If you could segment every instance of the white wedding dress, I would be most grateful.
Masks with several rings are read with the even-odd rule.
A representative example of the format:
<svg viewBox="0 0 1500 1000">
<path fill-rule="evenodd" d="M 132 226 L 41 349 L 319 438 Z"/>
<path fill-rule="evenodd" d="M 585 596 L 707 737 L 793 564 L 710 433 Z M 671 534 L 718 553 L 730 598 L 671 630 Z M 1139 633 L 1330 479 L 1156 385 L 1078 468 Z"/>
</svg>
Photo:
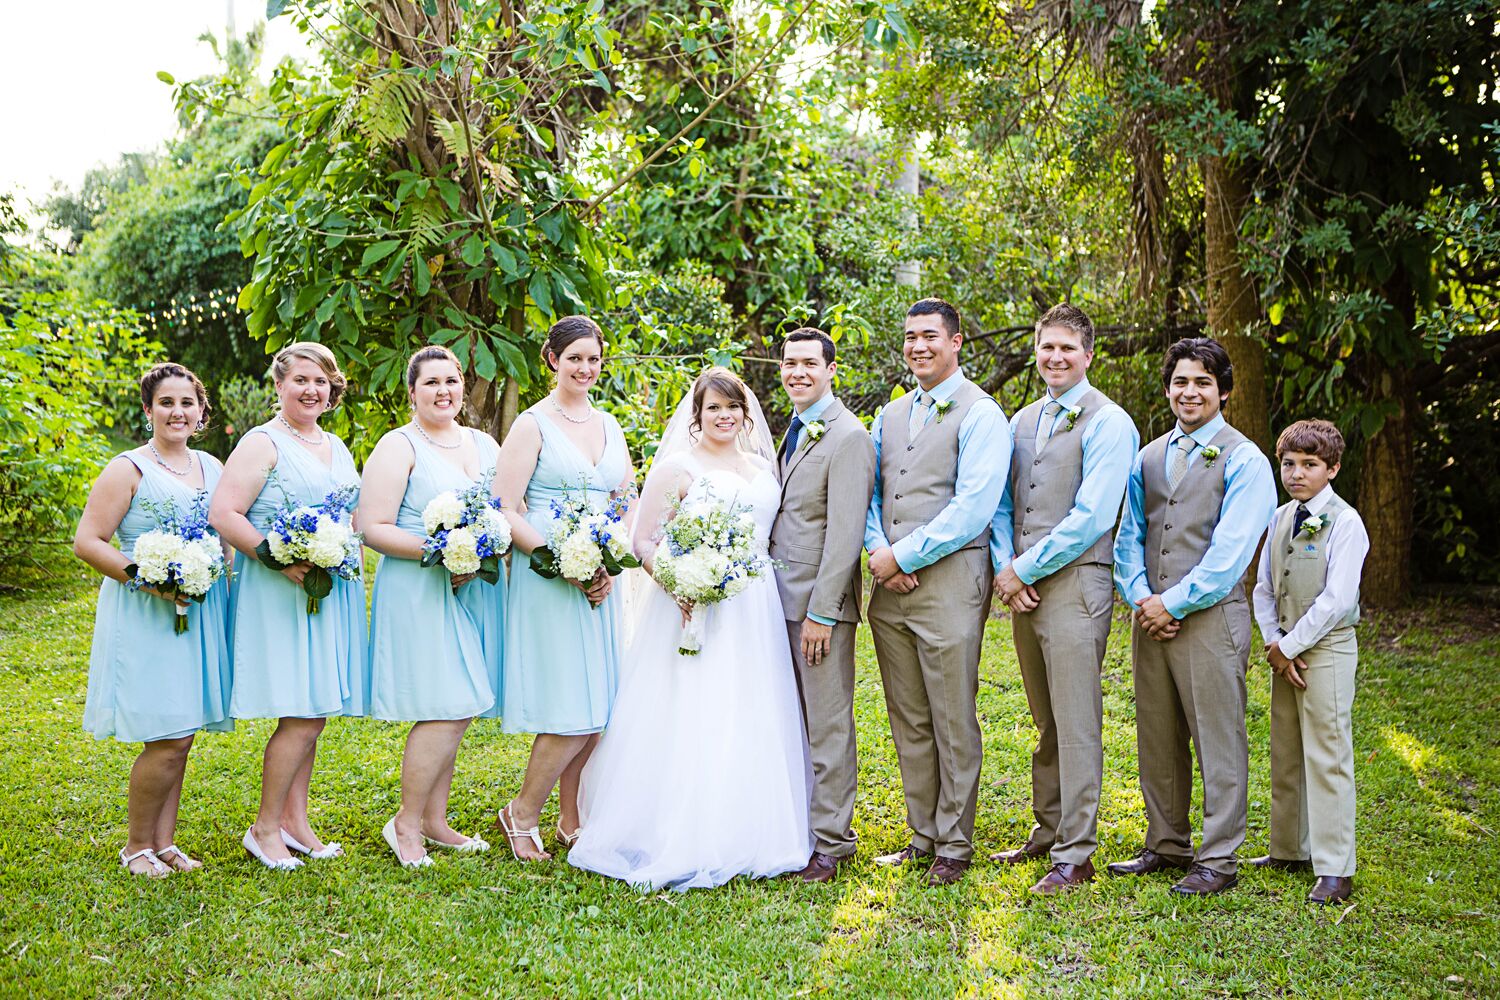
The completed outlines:
<svg viewBox="0 0 1500 1000">
<path fill-rule="evenodd" d="M 682 615 L 673 599 L 649 579 L 641 588 L 634 631 L 623 660 L 623 675 L 608 725 L 583 774 L 580 796 L 581 835 L 567 856 L 570 864 L 648 889 L 667 887 L 679 890 L 720 885 L 736 876 L 767 877 L 803 868 L 813 847 L 808 818 L 810 774 L 801 710 L 779 595 L 769 571 L 736 597 L 696 612 L 706 616 L 702 650 L 696 657 L 678 654 Z M 779 485 L 769 468 L 748 481 L 730 470 L 699 472 L 685 498 L 735 499 L 753 509 L 759 543 L 764 547 L 779 506 Z"/>
</svg>

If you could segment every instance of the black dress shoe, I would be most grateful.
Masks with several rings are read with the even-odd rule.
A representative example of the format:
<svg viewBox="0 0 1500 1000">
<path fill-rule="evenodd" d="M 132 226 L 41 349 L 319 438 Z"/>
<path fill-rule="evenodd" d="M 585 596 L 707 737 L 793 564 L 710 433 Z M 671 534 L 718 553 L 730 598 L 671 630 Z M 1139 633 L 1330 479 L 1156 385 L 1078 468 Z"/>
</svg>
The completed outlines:
<svg viewBox="0 0 1500 1000">
<path fill-rule="evenodd" d="M 1029 842 L 1020 847 L 989 854 L 989 860 L 1007 864 L 1019 864 L 1046 857 L 1050 853 L 1050 848 L 1036 845 Z"/>
<path fill-rule="evenodd" d="M 1134 876 L 1150 874 L 1169 869 L 1185 871 L 1191 867 L 1191 859 L 1162 855 L 1144 848 L 1135 858 L 1125 861 L 1111 863 L 1106 866 L 1109 874 L 1119 876 Z"/>
<path fill-rule="evenodd" d="M 1310 860 L 1283 859 L 1273 857 L 1269 854 L 1249 860 L 1249 864 L 1258 867 L 1287 872 L 1303 872 L 1310 871 L 1312 866 Z"/>
<path fill-rule="evenodd" d="M 1325 905 L 1340 903 L 1348 899 L 1352 893 L 1353 886 L 1352 877 L 1320 876 L 1311 892 L 1307 895 L 1307 900 L 1316 904 Z"/>
<path fill-rule="evenodd" d="M 1218 894 L 1233 888 L 1238 882 L 1238 875 L 1218 873 L 1200 864 L 1194 864 L 1188 875 L 1171 887 L 1171 891 L 1177 894 L 1198 896 Z"/>
</svg>

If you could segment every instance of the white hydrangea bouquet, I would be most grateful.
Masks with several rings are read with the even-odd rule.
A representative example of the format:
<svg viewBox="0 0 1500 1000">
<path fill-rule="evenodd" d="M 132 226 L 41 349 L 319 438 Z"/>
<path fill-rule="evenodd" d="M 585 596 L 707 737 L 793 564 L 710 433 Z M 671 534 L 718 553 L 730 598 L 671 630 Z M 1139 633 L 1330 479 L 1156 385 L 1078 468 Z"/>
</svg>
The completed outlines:
<svg viewBox="0 0 1500 1000">
<path fill-rule="evenodd" d="M 702 649 L 703 623 L 696 609 L 730 599 L 745 590 L 750 581 L 765 574 L 773 565 L 756 539 L 756 523 L 747 506 L 710 497 L 674 505 L 675 515 L 665 524 L 653 561 L 653 578 L 680 603 L 694 606 L 684 624 L 677 651 L 684 655 L 695 655 Z"/>
<path fill-rule="evenodd" d="M 133 548 L 133 561 L 125 568 L 131 590 L 149 587 L 169 596 L 180 596 L 202 603 L 212 587 L 226 573 L 222 545 L 217 535 L 210 530 L 208 520 L 208 494 L 200 490 L 184 514 L 175 505 L 143 501 L 146 508 L 155 516 L 158 527 L 139 536 Z M 180 635 L 189 631 L 187 608 L 179 604 L 175 608 L 174 634 Z"/>
<path fill-rule="evenodd" d="M 255 552 L 261 563 L 278 572 L 300 561 L 312 564 L 301 584 L 307 596 L 307 614 L 318 614 L 320 601 L 331 592 L 333 575 L 348 580 L 358 579 L 362 572 L 362 536 L 352 529 L 352 516 L 358 494 L 358 484 L 348 484 L 332 491 L 318 504 L 296 506 L 289 501 L 274 517 L 265 538 Z"/>
<path fill-rule="evenodd" d="M 563 499 L 553 501 L 551 507 L 553 520 L 547 532 L 545 544 L 534 548 L 530 558 L 531 569 L 547 579 L 561 577 L 584 584 L 592 580 L 601 568 L 614 577 L 625 569 L 638 567 L 640 563 L 631 552 L 621 521 L 629 503 L 628 497 L 615 496 L 600 510 L 595 510 L 586 500 L 587 493 L 581 490 L 579 496 L 566 495 Z"/>
<path fill-rule="evenodd" d="M 501 512 L 500 500 L 491 496 L 490 480 L 488 476 L 468 488 L 438 493 L 423 509 L 424 528 L 427 533 L 420 565 L 430 567 L 440 563 L 453 575 L 475 574 L 487 583 L 496 584 L 501 576 L 500 558 L 509 550 L 512 538 L 510 525 Z"/>
</svg>

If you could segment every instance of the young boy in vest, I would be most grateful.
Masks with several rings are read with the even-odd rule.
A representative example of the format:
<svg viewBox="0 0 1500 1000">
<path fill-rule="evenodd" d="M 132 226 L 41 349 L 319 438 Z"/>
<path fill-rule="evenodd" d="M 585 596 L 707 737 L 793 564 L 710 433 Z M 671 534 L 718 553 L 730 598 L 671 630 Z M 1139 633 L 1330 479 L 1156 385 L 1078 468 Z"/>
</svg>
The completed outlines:
<svg viewBox="0 0 1500 1000">
<path fill-rule="evenodd" d="M 1142 876 L 1172 868 L 1188 870 L 1171 891 L 1191 896 L 1227 891 L 1237 883 L 1237 851 L 1246 833 L 1248 778 L 1245 678 L 1251 640 L 1251 618 L 1242 581 L 1275 506 L 1275 488 L 1269 462 L 1253 443 L 1226 423 L 1220 409 L 1233 389 L 1233 369 L 1224 347 L 1210 338 L 1186 338 L 1168 348 L 1162 370 L 1164 389 L 1176 421 L 1175 427 L 1143 448 L 1135 459 L 1115 547 L 1115 581 L 1123 597 L 1136 611 L 1132 640 L 1139 772 L 1148 825 L 1145 847 L 1136 858 L 1107 866 L 1113 876 Z M 1188 749 L 1191 738 L 1204 786 L 1202 842 L 1194 852 L 1189 815 L 1193 777 Z"/>
<path fill-rule="evenodd" d="M 1284 429 L 1276 447 L 1281 482 L 1292 499 L 1273 516 L 1261 553 L 1254 603 L 1272 671 L 1271 744 L 1272 790 L 1269 854 L 1251 864 L 1287 871 L 1312 870 L 1318 879 L 1307 900 L 1324 905 L 1345 901 L 1352 893 L 1355 864 L 1355 799 L 1351 715 L 1357 659 L 1355 625 L 1359 617 L 1359 582 L 1369 543 L 1360 515 L 1334 492 L 1331 484 L 1339 470 L 1345 441 L 1337 428 L 1326 420 L 1301 420 Z"/>
</svg>

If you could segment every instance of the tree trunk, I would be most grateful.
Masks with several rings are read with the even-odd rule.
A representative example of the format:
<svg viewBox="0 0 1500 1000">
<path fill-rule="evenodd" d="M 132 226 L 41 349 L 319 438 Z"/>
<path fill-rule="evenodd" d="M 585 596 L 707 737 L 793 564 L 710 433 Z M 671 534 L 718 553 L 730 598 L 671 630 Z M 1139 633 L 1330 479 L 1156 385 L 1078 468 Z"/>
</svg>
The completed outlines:
<svg viewBox="0 0 1500 1000">
<path fill-rule="evenodd" d="M 1394 407 L 1380 430 L 1366 442 L 1358 489 L 1359 508 L 1371 542 L 1362 577 L 1361 594 L 1364 604 L 1381 607 L 1395 607 L 1408 600 L 1410 585 L 1410 564 L 1414 486 L 1412 479 L 1413 447 L 1412 415 L 1415 404 L 1406 368 L 1391 365 L 1373 379 L 1373 401 L 1386 402 Z"/>
<path fill-rule="evenodd" d="M 1234 369 L 1234 387 L 1225 414 L 1226 420 L 1269 455 L 1272 443 L 1269 421 L 1269 389 L 1266 376 L 1266 349 L 1256 326 L 1260 317 L 1258 298 L 1254 283 L 1242 268 L 1239 250 L 1239 230 L 1247 202 L 1247 187 L 1241 166 L 1224 157 L 1205 157 L 1201 165 L 1205 188 L 1205 237 L 1206 299 L 1208 331 L 1228 350 Z"/>
</svg>

